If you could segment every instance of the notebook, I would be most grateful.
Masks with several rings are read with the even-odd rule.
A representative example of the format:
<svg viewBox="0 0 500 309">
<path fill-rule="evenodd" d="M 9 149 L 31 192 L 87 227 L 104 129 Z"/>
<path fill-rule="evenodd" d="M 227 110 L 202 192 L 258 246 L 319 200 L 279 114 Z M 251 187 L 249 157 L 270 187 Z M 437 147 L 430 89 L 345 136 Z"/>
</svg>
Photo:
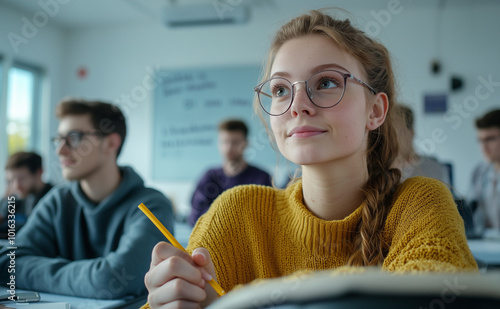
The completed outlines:
<svg viewBox="0 0 500 309">
<path fill-rule="evenodd" d="M 61 302 L 56 303 L 50 302 L 42 302 L 38 303 L 7 303 L 3 304 L 4 308 L 8 308 L 23 309 L 21 308 L 30 309 L 71 309 L 71 305 L 69 303 Z"/>
</svg>

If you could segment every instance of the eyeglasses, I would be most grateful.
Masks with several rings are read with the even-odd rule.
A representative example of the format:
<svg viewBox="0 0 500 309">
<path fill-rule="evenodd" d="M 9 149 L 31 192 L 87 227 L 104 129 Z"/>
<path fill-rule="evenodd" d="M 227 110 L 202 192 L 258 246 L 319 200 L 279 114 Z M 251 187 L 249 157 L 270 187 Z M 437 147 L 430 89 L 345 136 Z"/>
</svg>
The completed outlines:
<svg viewBox="0 0 500 309">
<path fill-rule="evenodd" d="M 60 146 L 61 142 L 65 141 L 65 144 L 71 149 L 75 149 L 79 147 L 84 136 L 89 135 L 95 135 L 99 137 L 102 137 L 102 132 L 98 131 L 71 131 L 65 136 L 59 136 L 52 138 L 52 142 L 57 149 Z"/>
<path fill-rule="evenodd" d="M 342 99 L 346 90 L 347 79 L 351 79 L 359 83 L 369 89 L 374 95 L 378 92 L 364 82 L 350 74 L 334 70 L 325 70 L 314 74 L 306 81 L 297 81 L 293 83 L 286 79 L 281 77 L 274 77 L 254 87 L 254 90 L 257 94 L 261 106 L 265 112 L 272 116 L 279 116 L 287 112 L 291 106 L 294 98 L 294 86 L 299 83 L 305 83 L 307 95 L 313 104 L 321 108 L 330 108 L 336 106 Z"/>
</svg>

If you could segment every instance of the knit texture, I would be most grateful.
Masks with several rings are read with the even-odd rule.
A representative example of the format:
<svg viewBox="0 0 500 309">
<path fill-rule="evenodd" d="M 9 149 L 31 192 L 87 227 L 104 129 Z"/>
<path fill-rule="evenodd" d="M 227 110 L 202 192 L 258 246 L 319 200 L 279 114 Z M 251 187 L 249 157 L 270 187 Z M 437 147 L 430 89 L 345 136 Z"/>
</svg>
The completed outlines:
<svg viewBox="0 0 500 309">
<path fill-rule="evenodd" d="M 302 181 L 283 190 L 254 185 L 241 186 L 228 190 L 215 200 L 208 212 L 198 220 L 191 236 L 187 250 L 191 252 L 197 247 L 205 247 L 210 253 L 216 270 L 217 280 L 225 291 L 229 291 L 237 285 L 248 283 L 256 279 L 273 278 L 289 275 L 299 270 L 324 270 L 345 266 L 352 252 L 353 240 L 361 215 L 363 204 L 347 217 L 342 220 L 327 221 L 314 216 L 302 202 Z M 431 271 L 477 271 L 477 265 L 468 247 L 463 223 L 449 189 L 438 180 L 422 177 L 415 177 L 407 180 L 399 186 L 393 198 L 392 205 L 383 231 L 384 239 L 389 247 L 381 269 L 396 272 Z"/>
</svg>

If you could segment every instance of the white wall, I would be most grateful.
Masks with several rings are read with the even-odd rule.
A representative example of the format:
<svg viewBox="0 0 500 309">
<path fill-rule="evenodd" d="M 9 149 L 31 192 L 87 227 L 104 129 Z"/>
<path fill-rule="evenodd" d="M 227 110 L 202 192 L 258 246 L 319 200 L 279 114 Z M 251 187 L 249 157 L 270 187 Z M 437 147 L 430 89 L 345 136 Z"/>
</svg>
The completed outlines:
<svg viewBox="0 0 500 309">
<path fill-rule="evenodd" d="M 462 193 L 467 193 L 470 175 L 475 164 L 482 159 L 475 133 L 474 120 L 493 108 L 500 108 L 500 63 L 497 58 L 500 51 L 500 43 L 493 34 L 500 25 L 499 15 L 500 11 L 500 3 L 472 2 L 466 5 L 462 3 L 455 5 L 450 0 L 443 14 L 439 14 L 435 6 L 414 8 L 401 1 L 403 8 L 400 14 L 394 15 L 390 23 L 381 32 L 379 37 L 394 55 L 394 62 L 399 75 L 399 83 L 402 102 L 412 105 L 416 118 L 416 147 L 423 153 L 434 155 L 443 161 L 452 162 L 454 166 L 455 187 Z M 454 74 L 461 76 L 465 84 L 464 88 L 456 92 L 449 92 L 447 114 L 427 115 L 423 113 L 423 95 L 429 93 L 443 93 L 450 89 L 450 77 Z M 430 60 L 437 57 L 442 63 L 442 72 L 436 76 L 430 73 Z M 480 80 L 494 80 L 497 85 L 486 89 Z M 439 18 L 441 26 L 441 31 L 434 30 Z"/>
<path fill-rule="evenodd" d="M 44 72 L 43 89 L 44 94 L 41 102 L 42 133 L 41 149 L 37 149 L 44 159 L 45 177 L 51 179 L 60 174 L 56 158 L 52 147 L 49 138 L 55 132 L 57 124 L 54 119 L 53 114 L 56 100 L 62 95 L 63 67 L 66 55 L 65 48 L 65 35 L 63 30 L 53 25 L 53 21 L 50 17 L 45 20 L 41 18 L 33 23 L 33 15 L 7 7 L 0 5 L 0 56 L 4 57 L 3 65 L 8 67 L 16 60 L 42 68 Z M 0 190 L 3 194 L 5 187 L 4 167 L 7 156 L 7 149 L 1 148 L 0 154 Z M 5 128 L 6 98 L 6 92 L 1 94 L 0 115 L 0 127 Z M 6 145 L 6 130 L 2 129 L 0 133 L 0 145 Z M 6 69 L 1 82 L 6 84 Z M 0 89 L 6 89 L 6 87 L 1 87 Z"/>
<path fill-rule="evenodd" d="M 498 86 L 491 88 L 491 93 L 482 88 L 479 96 L 489 98 L 475 100 L 477 87 L 481 85 L 480 78 L 500 81 L 500 65 L 497 58 L 500 53 L 500 43 L 495 33 L 500 27 L 500 4 L 492 1 L 448 1 L 444 13 L 438 14 L 438 1 L 378 0 L 374 1 L 338 1 L 334 4 L 350 11 L 360 27 L 379 39 L 393 54 L 401 95 L 401 101 L 412 105 L 416 115 L 417 146 L 423 151 L 437 156 L 440 160 L 453 162 L 455 169 L 455 186 L 461 193 L 467 190 L 469 176 L 473 167 L 481 158 L 474 132 L 473 120 L 491 108 L 500 106 L 500 93 Z M 151 178 L 152 120 L 152 94 L 127 104 L 123 96 L 134 96 L 134 91 L 141 87 L 144 79 L 149 75 L 148 68 L 191 68 L 235 64 L 261 63 L 273 32 L 288 19 L 309 9 L 333 6 L 331 1 L 280 1 L 275 2 L 285 4 L 278 7 L 263 1 L 255 1 L 249 23 L 243 25 L 169 29 L 163 26 L 160 19 L 142 23 L 90 27 L 71 30 L 62 47 L 59 35 L 44 33 L 43 40 L 56 41 L 50 50 L 38 52 L 37 62 L 47 62 L 52 71 L 63 68 L 59 87 L 53 86 L 53 102 L 66 95 L 114 101 L 121 106 L 127 114 L 130 131 L 119 163 L 133 165 L 149 185 L 159 188 L 173 199 L 182 212 L 187 211 L 190 194 L 194 184 L 154 182 Z M 435 92 L 448 94 L 449 111 L 445 119 L 442 115 L 423 115 L 423 94 Z M 464 78 L 465 86 L 460 92 L 449 93 L 449 79 L 452 73 Z M 437 58 L 442 62 L 442 72 L 435 76 L 430 73 L 430 60 Z M 88 78 L 77 79 L 76 70 L 81 66 L 88 68 Z M 5 22 L 0 14 L 0 22 L 11 27 L 19 24 L 19 17 L 9 17 L 11 22 Z"/>
</svg>

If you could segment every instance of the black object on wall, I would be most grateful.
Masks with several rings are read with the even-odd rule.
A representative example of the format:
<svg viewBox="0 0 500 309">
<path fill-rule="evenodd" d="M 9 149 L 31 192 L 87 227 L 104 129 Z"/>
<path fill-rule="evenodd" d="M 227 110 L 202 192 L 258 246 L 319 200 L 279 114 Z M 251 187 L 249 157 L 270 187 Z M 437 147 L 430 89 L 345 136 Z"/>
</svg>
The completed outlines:
<svg viewBox="0 0 500 309">
<path fill-rule="evenodd" d="M 451 77 L 451 90 L 453 91 L 457 91 L 463 88 L 464 83 L 462 78 L 458 76 L 455 75 Z"/>
</svg>

